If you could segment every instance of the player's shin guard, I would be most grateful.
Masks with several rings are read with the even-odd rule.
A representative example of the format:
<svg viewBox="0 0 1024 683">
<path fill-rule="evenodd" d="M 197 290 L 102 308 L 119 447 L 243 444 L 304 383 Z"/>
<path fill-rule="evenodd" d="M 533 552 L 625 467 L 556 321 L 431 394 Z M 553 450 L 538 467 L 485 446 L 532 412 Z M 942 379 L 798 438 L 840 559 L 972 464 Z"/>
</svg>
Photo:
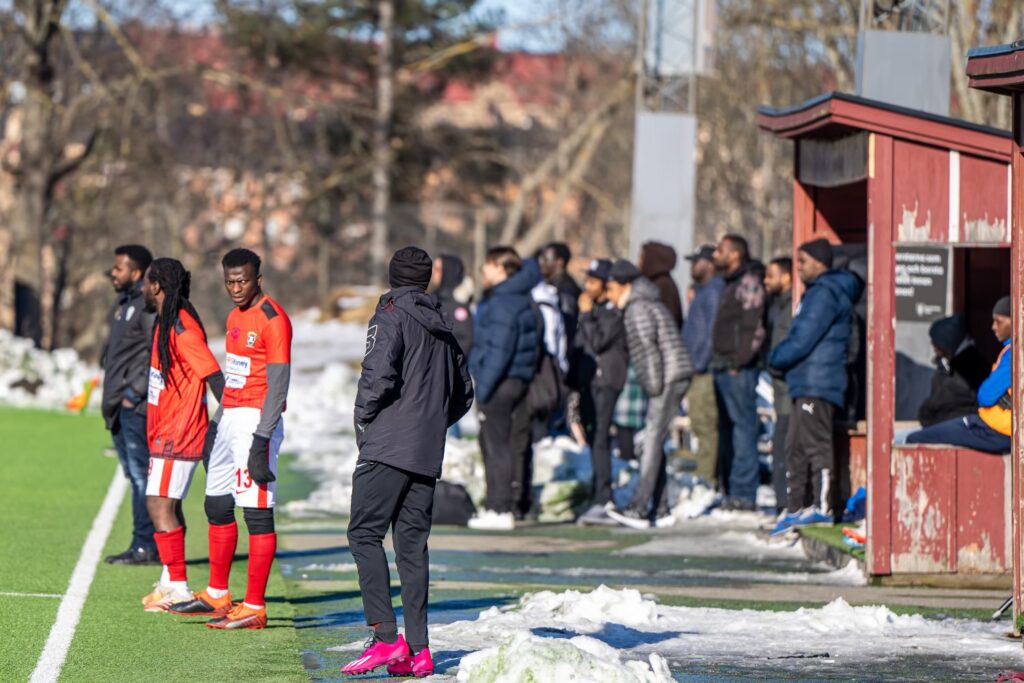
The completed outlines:
<svg viewBox="0 0 1024 683">
<path fill-rule="evenodd" d="M 171 531 L 154 533 L 154 537 L 158 550 L 161 562 L 166 566 L 169 574 L 170 582 L 183 582 L 187 581 L 185 558 L 185 536 L 183 527 L 179 527 Z"/>
<path fill-rule="evenodd" d="M 237 548 L 238 532 L 237 524 L 234 522 L 221 525 L 210 523 L 208 529 L 210 573 L 209 584 L 210 589 L 227 590 L 229 585 L 229 577 L 233 558 Z"/>
<path fill-rule="evenodd" d="M 244 602 L 249 606 L 259 607 L 265 605 L 265 591 L 275 554 L 277 537 L 275 532 L 262 534 L 250 535 L 249 542 L 248 583 Z"/>
</svg>

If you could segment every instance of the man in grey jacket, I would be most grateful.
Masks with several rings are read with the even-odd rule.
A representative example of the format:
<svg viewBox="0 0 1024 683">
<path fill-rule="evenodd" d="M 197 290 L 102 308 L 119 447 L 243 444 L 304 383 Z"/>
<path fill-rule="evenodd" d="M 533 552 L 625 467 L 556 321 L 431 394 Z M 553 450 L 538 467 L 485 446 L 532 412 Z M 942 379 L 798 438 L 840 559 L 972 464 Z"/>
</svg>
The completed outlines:
<svg viewBox="0 0 1024 683">
<path fill-rule="evenodd" d="M 664 499 L 667 477 L 664 443 L 672 420 L 678 413 L 681 401 L 689 386 L 693 372 L 691 361 L 682 341 L 680 332 L 671 314 L 660 300 L 659 291 L 653 283 L 641 276 L 637 268 L 628 261 L 619 260 L 612 267 L 608 284 L 608 297 L 623 312 L 630 358 L 642 387 L 650 399 L 643 436 L 643 449 L 640 465 L 640 480 L 632 501 L 624 511 L 608 511 L 610 516 L 624 526 L 640 529 L 674 524 Z"/>
<path fill-rule="evenodd" d="M 153 257 L 145 247 L 137 245 L 123 245 L 115 249 L 113 266 L 110 273 L 111 281 L 118 296 L 108 315 L 109 336 L 103 349 L 101 362 L 104 372 L 101 409 L 107 427 L 111 432 L 124 475 L 130 482 L 133 518 L 132 539 L 128 550 L 105 558 L 109 564 L 160 564 L 153 535 L 154 527 L 146 507 L 146 488 L 149 464 L 146 413 L 153 325 L 156 314 L 146 312 L 141 288 L 143 276 Z"/>
</svg>

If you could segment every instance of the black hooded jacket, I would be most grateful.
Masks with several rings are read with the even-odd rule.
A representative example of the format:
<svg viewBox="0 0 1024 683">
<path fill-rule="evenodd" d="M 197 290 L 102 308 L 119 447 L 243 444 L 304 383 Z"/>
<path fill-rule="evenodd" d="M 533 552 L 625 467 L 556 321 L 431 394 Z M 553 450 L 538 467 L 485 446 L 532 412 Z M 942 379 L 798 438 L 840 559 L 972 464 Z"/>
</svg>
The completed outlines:
<svg viewBox="0 0 1024 683">
<path fill-rule="evenodd" d="M 368 328 L 366 347 L 354 410 L 356 438 L 361 460 L 380 462 L 408 472 L 440 478 L 446 431 L 470 409 L 473 399 L 473 388 L 464 355 L 442 314 L 437 299 L 413 287 L 403 287 L 384 293 Z"/>
<path fill-rule="evenodd" d="M 458 257 L 449 255 L 442 255 L 442 277 L 441 282 L 435 294 L 439 301 L 442 312 L 452 328 L 454 334 L 462 350 L 468 358 L 473 342 L 473 319 L 469 306 L 469 301 L 460 301 L 456 294 L 456 290 L 461 286 L 465 278 L 465 268 L 463 262 Z"/>
<path fill-rule="evenodd" d="M 146 414 L 151 349 L 155 314 L 146 312 L 140 281 L 127 291 L 121 292 L 108 315 L 109 336 L 102 352 L 101 362 L 104 372 L 102 395 L 102 412 L 108 428 L 113 428 L 123 401 L 127 400 L 135 405 L 134 411 L 142 415 Z"/>
</svg>

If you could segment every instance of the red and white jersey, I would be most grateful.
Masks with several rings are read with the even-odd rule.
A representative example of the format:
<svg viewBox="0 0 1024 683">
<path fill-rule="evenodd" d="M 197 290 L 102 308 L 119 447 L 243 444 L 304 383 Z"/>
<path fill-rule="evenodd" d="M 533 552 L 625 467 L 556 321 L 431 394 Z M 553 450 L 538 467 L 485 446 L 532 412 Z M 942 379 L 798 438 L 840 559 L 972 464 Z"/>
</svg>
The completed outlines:
<svg viewBox="0 0 1024 683">
<path fill-rule="evenodd" d="M 220 367 L 207 345 L 205 334 L 197 321 L 186 310 L 181 310 L 169 338 L 169 349 L 172 361 L 166 380 L 161 372 L 158 348 L 159 323 L 155 326 L 151 351 L 151 365 L 149 373 L 147 420 L 147 435 L 150 455 L 157 458 L 195 460 L 201 459 L 208 423 L 205 378 L 219 371 Z"/>
<path fill-rule="evenodd" d="M 222 404 L 223 408 L 250 407 L 262 410 L 267 392 L 267 364 L 290 364 L 292 328 L 289 318 L 281 306 L 269 296 L 263 295 L 260 300 L 245 310 L 234 308 L 227 318 L 225 374 L 225 385 Z"/>
</svg>

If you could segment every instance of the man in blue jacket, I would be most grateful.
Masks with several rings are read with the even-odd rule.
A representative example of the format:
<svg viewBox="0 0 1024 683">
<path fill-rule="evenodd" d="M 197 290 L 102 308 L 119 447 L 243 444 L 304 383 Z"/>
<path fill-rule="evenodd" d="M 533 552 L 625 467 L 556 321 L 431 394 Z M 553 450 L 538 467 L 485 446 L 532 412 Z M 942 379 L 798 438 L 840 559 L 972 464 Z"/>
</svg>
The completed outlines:
<svg viewBox="0 0 1024 683">
<path fill-rule="evenodd" d="M 800 277 L 807 287 L 786 338 L 770 353 L 769 365 L 784 374 L 793 404 L 786 441 L 787 465 L 787 514 L 781 518 L 773 533 L 781 533 L 796 525 L 831 522 L 830 481 L 834 464 L 833 417 L 836 409 L 844 406 L 847 383 L 847 372 L 852 310 L 864 284 L 850 271 L 832 269 L 832 247 L 826 239 L 817 239 L 802 245 L 798 250 L 797 267 Z"/>
<path fill-rule="evenodd" d="M 530 436 L 530 414 L 525 401 L 529 385 L 535 374 L 541 341 L 536 315 L 531 305 L 531 290 L 540 280 L 540 271 L 535 261 L 524 262 L 512 247 L 498 246 L 489 250 L 481 270 L 485 292 L 477 310 L 474 326 L 474 340 L 469 366 L 474 382 L 481 420 L 480 443 L 484 459 L 486 486 L 486 509 L 469 522 L 472 529 L 514 529 L 513 510 L 522 493 L 520 473 L 524 471 Z"/>
<path fill-rule="evenodd" d="M 978 410 L 976 414 L 954 418 L 926 427 L 907 436 L 907 443 L 927 443 L 948 444 L 995 454 L 1009 453 L 1011 446 L 1012 424 L 1012 402 L 1011 398 L 1012 376 L 1011 338 L 1012 324 L 1010 298 L 1002 297 L 993 308 L 993 332 L 1003 347 L 990 375 L 980 386 L 977 393 Z"/>
<path fill-rule="evenodd" d="M 349 546 L 357 567 L 366 621 L 373 629 L 372 639 L 361 656 L 341 669 L 351 675 L 366 673 L 386 664 L 390 675 L 423 676 L 433 674 L 433 663 L 428 646 L 427 611 L 429 576 L 428 537 L 431 530 L 434 489 L 441 472 L 446 430 L 470 409 L 474 393 L 463 353 L 437 299 L 425 293 L 432 271 L 431 259 L 423 249 L 408 247 L 396 251 L 389 265 L 390 290 L 382 296 L 369 326 L 354 410 L 354 419 L 359 457 L 353 477 L 351 515 L 348 531 Z M 388 563 L 382 543 L 390 527 L 399 571 L 406 634 L 400 637 L 391 601 Z"/>
<path fill-rule="evenodd" d="M 694 295 L 689 305 L 687 319 L 682 331 L 683 342 L 690 356 L 694 371 L 692 382 L 687 399 L 691 429 L 698 442 L 696 475 L 714 487 L 717 481 L 719 439 L 718 428 L 718 408 L 713 376 L 709 369 L 713 354 L 712 339 L 716 316 L 722 291 L 725 287 L 725 280 L 717 274 L 714 262 L 715 246 L 705 245 L 684 259 L 691 262 L 691 276 L 693 281 Z"/>
</svg>

